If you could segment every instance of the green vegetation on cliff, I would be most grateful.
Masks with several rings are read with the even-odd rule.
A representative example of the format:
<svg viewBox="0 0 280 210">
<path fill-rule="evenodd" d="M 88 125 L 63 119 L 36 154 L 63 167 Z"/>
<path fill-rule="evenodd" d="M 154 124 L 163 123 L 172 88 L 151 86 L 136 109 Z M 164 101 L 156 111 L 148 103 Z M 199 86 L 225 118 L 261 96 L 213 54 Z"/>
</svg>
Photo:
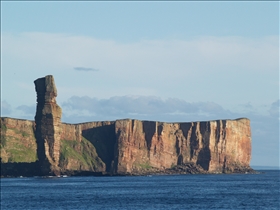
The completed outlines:
<svg viewBox="0 0 280 210">
<path fill-rule="evenodd" d="M 17 129 L 18 128 L 10 128 L 3 124 L 1 126 L 1 140 L 0 144 L 1 152 L 1 160 L 3 163 L 12 162 L 24 162 L 28 163 L 37 161 L 36 144 L 36 140 L 33 132 L 32 127 L 28 128 L 27 126 L 26 131 Z"/>
<path fill-rule="evenodd" d="M 59 163 L 61 168 L 65 170 L 69 169 L 73 169 L 80 170 L 80 169 L 87 170 L 99 171 L 99 169 L 104 167 L 105 164 L 102 161 L 98 156 L 95 147 L 92 145 L 93 144 L 83 137 L 81 143 L 76 140 L 61 140 L 61 148 L 60 159 Z"/>
<path fill-rule="evenodd" d="M 150 162 L 144 162 L 146 163 L 138 164 L 137 166 L 143 169 L 150 169 L 153 167 L 148 163 Z"/>
<path fill-rule="evenodd" d="M 111 164 L 114 159 L 114 148 L 116 140 L 115 133 L 115 124 L 111 124 L 109 125 L 105 125 L 88 129 L 82 131 L 82 135 L 84 139 L 85 138 L 90 141 L 90 142 L 94 147 L 98 156 L 106 166 L 106 171 L 109 172 L 111 171 Z"/>
</svg>

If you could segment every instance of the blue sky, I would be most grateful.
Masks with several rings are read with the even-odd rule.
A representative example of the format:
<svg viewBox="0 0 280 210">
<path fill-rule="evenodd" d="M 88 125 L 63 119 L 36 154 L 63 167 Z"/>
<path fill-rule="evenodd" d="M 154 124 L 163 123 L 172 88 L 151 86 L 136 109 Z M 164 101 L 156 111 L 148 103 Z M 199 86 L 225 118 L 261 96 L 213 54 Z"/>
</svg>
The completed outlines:
<svg viewBox="0 0 280 210">
<path fill-rule="evenodd" d="M 246 117 L 251 119 L 253 151 L 251 165 L 279 166 L 279 2 L 47 2 L 1 2 L 1 116 L 29 119 L 34 120 L 36 96 L 33 80 L 50 74 L 54 75 L 58 91 L 57 101 L 63 110 L 63 121 L 72 123 L 101 120 L 113 120 L 121 118 L 129 118 L 168 121 L 194 121 Z"/>
</svg>

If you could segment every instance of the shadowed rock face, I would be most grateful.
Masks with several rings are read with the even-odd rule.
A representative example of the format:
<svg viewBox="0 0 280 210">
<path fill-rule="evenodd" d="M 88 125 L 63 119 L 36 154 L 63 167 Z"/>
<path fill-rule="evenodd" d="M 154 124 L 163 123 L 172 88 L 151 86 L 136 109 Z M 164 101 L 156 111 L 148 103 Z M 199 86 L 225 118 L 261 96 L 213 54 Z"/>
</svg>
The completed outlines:
<svg viewBox="0 0 280 210">
<path fill-rule="evenodd" d="M 43 174 L 45 174 L 48 172 L 52 174 L 59 174 L 60 169 L 58 168 L 60 153 L 60 135 L 61 121 L 62 111 L 60 107 L 56 103 L 57 90 L 55 85 L 53 76 L 50 75 L 45 77 L 38 79 L 34 81 L 37 95 L 37 107 L 36 111 L 35 122 L 36 126 L 35 135 L 37 142 L 37 151 L 39 162 L 42 167 L 41 169 Z"/>
<path fill-rule="evenodd" d="M 233 120 L 219 120 L 202 122 L 170 123 L 151 121 L 144 121 L 128 119 L 112 121 L 92 122 L 76 124 L 61 123 L 62 110 L 56 103 L 57 92 L 53 76 L 49 75 L 34 81 L 37 95 L 37 106 L 35 122 L 31 121 L 7 118 L 1 118 L 1 174 L 8 175 L 15 170 L 17 175 L 21 173 L 22 169 L 32 163 L 25 174 L 34 174 L 34 167 L 37 167 L 35 175 L 81 174 L 85 173 L 112 174 L 134 174 L 138 175 L 149 173 L 221 173 L 244 172 L 252 170 L 249 165 L 251 157 L 251 139 L 250 120 L 245 118 Z M 24 145 L 17 148 L 16 145 Z"/>
</svg>

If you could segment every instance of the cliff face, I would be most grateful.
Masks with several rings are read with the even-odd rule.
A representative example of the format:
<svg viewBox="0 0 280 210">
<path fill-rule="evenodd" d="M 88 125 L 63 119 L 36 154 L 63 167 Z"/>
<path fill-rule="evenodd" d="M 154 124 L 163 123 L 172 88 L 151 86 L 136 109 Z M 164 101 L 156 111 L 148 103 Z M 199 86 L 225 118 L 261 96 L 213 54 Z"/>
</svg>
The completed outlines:
<svg viewBox="0 0 280 210">
<path fill-rule="evenodd" d="M 33 174 L 44 175 L 75 174 L 85 172 L 116 174 L 140 174 L 160 172 L 165 173 L 173 170 L 174 173 L 202 173 L 206 172 L 215 173 L 241 172 L 250 171 L 251 147 L 251 140 L 250 121 L 244 118 L 233 120 L 221 120 L 202 122 L 176 123 L 168 123 L 152 121 L 143 121 L 127 119 L 122 120 L 73 124 L 67 124 L 60 121 L 62 113 L 61 109 L 56 103 L 57 92 L 53 77 L 50 75 L 34 81 L 37 94 L 37 107 L 35 121 L 31 121 L 6 118 L 1 118 L 1 175 L 18 174 L 23 172 L 27 175 Z"/>
<path fill-rule="evenodd" d="M 78 170 L 97 172 L 105 172 L 109 173 L 111 170 L 111 162 L 113 158 L 114 152 L 113 148 L 115 144 L 114 127 L 114 122 L 106 121 L 104 122 L 93 122 L 77 124 L 62 124 L 61 135 L 61 149 L 59 166 L 60 166 L 62 172 L 75 170 L 80 171 Z"/>
<path fill-rule="evenodd" d="M 54 160 L 48 164 L 39 161 L 39 166 L 43 174 L 52 174 L 55 167 L 61 173 L 76 173 L 84 171 L 114 174 L 141 174 L 150 170 L 162 171 L 180 165 L 192 164 L 201 168 L 206 172 L 215 173 L 220 173 L 241 172 L 250 168 L 251 150 L 251 140 L 250 121 L 244 118 L 235 120 L 220 120 L 204 122 L 178 123 L 170 123 L 133 120 L 129 119 L 113 121 L 81 123 L 82 124 L 69 124 L 61 123 L 60 128 L 59 159 L 58 163 L 53 166 Z M 45 153 L 54 154 L 48 151 L 51 147 L 47 147 L 48 150 L 41 150 L 37 149 L 38 139 L 36 145 L 35 132 L 35 122 L 31 121 L 6 118 L 1 118 L 1 153 L 2 163 L 13 162 L 36 162 L 38 153 L 38 157 L 48 158 Z"/>
<path fill-rule="evenodd" d="M 5 176 L 36 175 L 56 175 L 68 173 L 71 174 L 77 174 L 85 172 L 102 173 L 110 172 L 111 168 L 111 162 L 113 158 L 114 152 L 113 150 L 115 142 L 114 136 L 114 122 L 93 122 L 77 124 L 70 124 L 60 123 L 60 141 L 58 150 L 59 156 L 59 160 L 57 164 L 52 160 L 49 161 L 50 155 L 48 154 L 53 154 L 52 147 L 49 146 L 45 147 L 48 142 L 37 142 L 35 137 L 36 131 L 35 121 L 32 121 L 8 118 L 1 118 L 1 140 L 0 144 L 1 150 L 1 175 Z M 44 157 L 41 160 L 37 157 Z M 38 149 L 39 145 L 43 148 Z M 40 138 L 39 140 L 41 141 L 44 139 Z"/>
<path fill-rule="evenodd" d="M 16 162 L 26 162 L 28 163 L 37 161 L 37 155 L 36 151 L 37 147 L 36 140 L 34 135 L 35 123 L 31 121 L 25 120 L 6 118 L 1 118 L 1 140 L 0 144 L 1 150 L 1 163 Z"/>
<path fill-rule="evenodd" d="M 120 120 L 116 121 L 115 129 L 117 141 L 117 153 L 114 160 L 116 173 L 133 173 L 142 169 L 152 167 L 160 169 L 172 168 L 177 165 L 182 165 L 192 163 L 201 166 L 205 171 L 212 172 L 232 172 L 240 170 L 249 166 L 251 155 L 251 140 L 250 123 L 248 119 L 240 119 L 236 120 L 221 120 L 204 122 L 186 123 L 167 123 L 146 121 L 130 120 Z"/>
</svg>

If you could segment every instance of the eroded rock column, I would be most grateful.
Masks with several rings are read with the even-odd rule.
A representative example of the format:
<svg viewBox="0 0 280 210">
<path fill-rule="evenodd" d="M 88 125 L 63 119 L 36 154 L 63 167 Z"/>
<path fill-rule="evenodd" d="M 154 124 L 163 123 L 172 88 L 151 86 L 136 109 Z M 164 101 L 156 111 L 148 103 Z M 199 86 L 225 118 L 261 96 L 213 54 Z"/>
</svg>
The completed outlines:
<svg viewBox="0 0 280 210">
<path fill-rule="evenodd" d="M 53 76 L 49 75 L 38 79 L 34 81 L 37 95 L 37 106 L 35 119 L 36 127 L 35 133 L 37 144 L 37 153 L 41 169 L 40 169 L 43 175 L 56 175 L 60 174 L 59 164 L 60 150 L 60 130 L 62 111 L 60 107 L 56 103 L 57 92 Z"/>
</svg>

